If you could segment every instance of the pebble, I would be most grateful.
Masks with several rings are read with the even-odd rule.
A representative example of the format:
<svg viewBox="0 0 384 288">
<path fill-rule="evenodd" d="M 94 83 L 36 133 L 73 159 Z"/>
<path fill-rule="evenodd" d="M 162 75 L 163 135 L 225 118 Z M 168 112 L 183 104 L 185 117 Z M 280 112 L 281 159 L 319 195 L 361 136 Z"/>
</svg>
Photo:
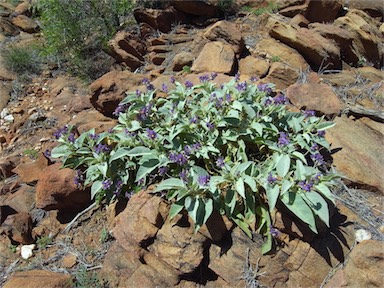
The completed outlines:
<svg viewBox="0 0 384 288">
<path fill-rule="evenodd" d="M 369 240 L 373 237 L 372 236 L 371 232 L 368 231 L 364 229 L 360 229 L 355 232 L 355 238 L 358 243 L 359 243 L 365 240 Z"/>
<path fill-rule="evenodd" d="M 33 249 L 35 249 L 36 245 L 34 244 L 30 244 L 32 245 L 23 245 L 21 248 L 21 255 L 23 259 L 28 259 L 33 256 Z"/>
</svg>

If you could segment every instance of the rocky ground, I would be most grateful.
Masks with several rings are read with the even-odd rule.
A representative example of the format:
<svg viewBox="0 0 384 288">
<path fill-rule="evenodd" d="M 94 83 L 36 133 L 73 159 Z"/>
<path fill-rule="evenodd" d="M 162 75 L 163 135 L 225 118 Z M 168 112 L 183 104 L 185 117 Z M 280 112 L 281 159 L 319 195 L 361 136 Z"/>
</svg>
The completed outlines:
<svg viewBox="0 0 384 288">
<path fill-rule="evenodd" d="M 110 42 L 111 54 L 116 62 L 107 73 L 89 85 L 58 70 L 46 70 L 26 83 L 4 66 L 0 66 L 1 151 L 0 156 L 0 284 L 4 287 L 176 287 L 382 287 L 384 270 L 383 163 L 384 116 L 383 53 L 383 6 L 376 1 L 331 1 L 277 0 L 276 12 L 264 1 L 232 1 L 242 7 L 235 13 L 217 17 L 220 6 L 216 1 L 187 2 L 175 1 L 166 9 L 137 9 L 134 14 L 137 24 L 135 29 L 120 31 Z M 95 127 L 97 131 L 105 131 L 116 124 L 112 112 L 128 90 L 143 89 L 142 80 L 147 77 L 157 89 L 164 83 L 171 85 L 170 77 L 174 76 L 181 82 L 198 82 L 198 76 L 211 72 L 218 72 L 217 83 L 226 82 L 238 72 L 242 80 L 258 77 L 260 83 L 272 83 L 289 98 L 293 107 L 311 109 L 337 123 L 325 137 L 332 144 L 334 168 L 345 177 L 334 190 L 337 200 L 331 228 L 315 237 L 293 220 L 277 212 L 273 223 L 282 233 L 277 241 L 279 249 L 271 255 L 261 255 L 260 246 L 263 240 L 256 236 L 253 241 L 226 219 L 214 214 L 196 235 L 187 217 L 180 215 L 171 221 L 167 217 L 169 206 L 163 199 L 143 191 L 134 195 L 128 203 L 119 202 L 107 207 L 92 206 L 73 221 L 74 217 L 91 204 L 88 191 L 79 191 L 73 182 L 74 171 L 61 168 L 42 152 L 55 146 L 52 133 L 67 123 L 75 125 L 80 133 Z M 28 0 L 16 7 L 1 1 L 0 38 L 2 47 L 9 42 L 27 45 L 40 37 L 38 23 L 30 18 Z"/>
</svg>

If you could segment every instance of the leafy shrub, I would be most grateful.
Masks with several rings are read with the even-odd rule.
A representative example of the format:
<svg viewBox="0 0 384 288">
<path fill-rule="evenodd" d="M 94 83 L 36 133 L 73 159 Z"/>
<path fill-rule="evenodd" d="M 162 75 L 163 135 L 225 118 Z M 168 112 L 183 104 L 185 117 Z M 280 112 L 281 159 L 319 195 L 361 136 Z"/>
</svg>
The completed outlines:
<svg viewBox="0 0 384 288">
<path fill-rule="evenodd" d="M 3 62 L 6 68 L 20 75 L 25 74 L 36 74 L 40 72 L 41 68 L 42 61 L 40 55 L 38 47 L 34 45 L 26 46 L 12 45 L 2 49 L 2 54 Z"/>
<path fill-rule="evenodd" d="M 279 9 L 278 4 L 274 2 L 268 2 L 268 4 L 267 6 L 255 9 L 252 8 L 248 6 L 244 6 L 243 9 L 245 11 L 250 12 L 258 16 L 263 14 L 266 13 L 276 13 Z"/>
<path fill-rule="evenodd" d="M 123 19 L 132 10 L 133 6 L 129 0 L 40 0 L 36 2 L 35 10 L 41 14 L 40 19 L 41 20 L 42 32 L 47 42 L 46 53 L 59 56 L 62 62 L 69 62 L 68 67 L 72 68 L 72 72 L 81 76 L 94 76 L 87 74 L 90 68 L 85 64 L 94 62 L 89 55 L 96 54 L 106 47 L 106 44 L 118 30 Z"/>
<path fill-rule="evenodd" d="M 148 185 L 159 182 L 154 192 L 165 193 L 171 203 L 170 218 L 185 209 L 193 220 L 197 231 L 205 223 L 214 209 L 226 215 L 251 237 L 252 224 L 256 222 L 257 231 L 268 237 L 262 252 L 268 252 L 272 245 L 272 236 L 277 230 L 271 226 L 270 213 L 278 203 L 284 205 L 313 231 L 317 233 L 316 223 L 320 220 L 329 226 L 329 204 L 333 199 L 329 187 L 336 175 L 329 171 L 329 165 L 323 160 L 330 147 L 324 138 L 325 130 L 334 125 L 315 116 L 313 111 L 291 112 L 286 109 L 287 100 L 284 95 L 274 93 L 271 84 L 255 85 L 245 82 L 239 82 L 238 77 L 228 83 L 218 87 L 208 79 L 214 79 L 216 75 L 200 77 L 201 84 L 194 85 L 188 81 L 183 85 L 175 81 L 175 89 L 170 91 L 166 85 L 161 88 L 169 94 L 167 98 L 156 97 L 156 92 L 148 80 L 144 81 L 148 90 L 144 92 L 130 92 L 114 111 L 120 123 L 109 131 L 97 135 L 93 129 L 76 137 L 73 127 L 65 127 L 54 133 L 60 144 L 52 150 L 52 158 L 62 157 L 63 166 L 78 169 L 76 183 L 85 187 L 91 185 L 91 194 L 98 201 L 105 199 L 109 201 L 117 197 L 126 197 Z"/>
</svg>

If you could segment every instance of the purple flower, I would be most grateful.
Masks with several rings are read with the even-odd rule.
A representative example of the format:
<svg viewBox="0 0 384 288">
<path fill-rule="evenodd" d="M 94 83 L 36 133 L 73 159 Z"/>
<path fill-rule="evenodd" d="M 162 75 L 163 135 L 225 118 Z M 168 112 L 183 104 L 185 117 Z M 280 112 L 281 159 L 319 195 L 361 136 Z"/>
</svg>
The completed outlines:
<svg viewBox="0 0 384 288">
<path fill-rule="evenodd" d="M 125 112 L 128 106 L 129 105 L 123 104 L 119 104 L 116 108 L 113 113 L 113 115 L 117 116 L 121 113 Z"/>
<path fill-rule="evenodd" d="M 190 155 L 192 152 L 192 150 L 190 146 L 188 145 L 187 144 L 184 148 L 184 151 L 186 155 Z"/>
<path fill-rule="evenodd" d="M 322 155 L 320 153 L 317 153 L 313 154 L 310 156 L 313 161 L 319 165 L 323 165 L 324 164 L 324 160 Z"/>
<path fill-rule="evenodd" d="M 216 104 L 215 104 L 218 109 L 221 109 L 223 105 L 224 99 L 221 97 L 216 99 Z"/>
<path fill-rule="evenodd" d="M 272 89 L 269 84 L 261 84 L 263 83 L 257 85 L 258 90 L 262 92 L 266 92 L 268 94 L 272 92 Z"/>
<path fill-rule="evenodd" d="M 169 155 L 169 159 L 170 161 L 175 163 L 179 165 L 179 166 L 183 166 L 187 164 L 188 162 L 188 158 L 186 154 L 182 152 L 183 153 L 170 153 Z"/>
<path fill-rule="evenodd" d="M 269 184 L 274 184 L 277 180 L 277 178 L 271 175 L 273 174 L 269 173 L 267 180 Z"/>
<path fill-rule="evenodd" d="M 74 143 L 75 141 L 75 135 L 72 133 L 70 133 L 68 137 L 68 141 L 71 143 Z"/>
<path fill-rule="evenodd" d="M 251 82 L 255 82 L 259 79 L 257 77 L 253 76 L 251 76 L 250 80 Z"/>
<path fill-rule="evenodd" d="M 120 180 L 118 180 L 115 185 L 115 189 L 113 193 L 117 196 L 120 195 L 123 185 L 123 182 Z"/>
<path fill-rule="evenodd" d="M 74 182 L 75 185 L 79 188 L 81 187 L 83 182 L 84 182 L 84 177 L 81 170 L 76 170 Z"/>
<path fill-rule="evenodd" d="M 217 167 L 222 168 L 225 166 L 224 159 L 223 157 L 219 157 L 216 161 L 215 163 Z"/>
<path fill-rule="evenodd" d="M 183 180 L 184 183 L 188 182 L 187 181 L 188 171 L 185 169 L 183 169 L 179 174 L 180 179 Z"/>
<path fill-rule="evenodd" d="M 240 75 L 241 74 L 237 73 L 235 75 L 235 80 L 237 83 L 240 79 Z"/>
<path fill-rule="evenodd" d="M 277 105 L 282 104 L 287 104 L 288 102 L 288 100 L 283 94 L 279 93 L 278 95 L 273 98 L 273 103 Z"/>
<path fill-rule="evenodd" d="M 319 183 L 322 175 L 319 171 L 319 173 L 317 173 L 313 176 L 311 180 L 312 180 L 314 184 L 315 184 Z"/>
<path fill-rule="evenodd" d="M 107 190 L 110 189 L 113 183 L 111 179 L 107 179 L 103 181 L 102 182 L 102 188 L 103 190 Z"/>
<path fill-rule="evenodd" d="M 168 87 L 164 82 L 162 85 L 162 90 L 166 93 L 168 93 Z"/>
<path fill-rule="evenodd" d="M 96 154 L 100 154 L 105 152 L 109 152 L 110 151 L 110 147 L 108 145 L 101 143 L 97 144 L 94 148 L 94 150 Z"/>
<path fill-rule="evenodd" d="M 200 186 L 207 186 L 209 183 L 211 177 L 209 176 L 211 175 L 200 175 L 198 178 L 198 182 Z"/>
<path fill-rule="evenodd" d="M 137 117 L 139 121 L 143 121 L 147 119 L 150 113 L 152 108 L 152 104 L 150 103 L 149 103 L 139 110 L 139 113 Z"/>
<path fill-rule="evenodd" d="M 170 77 L 170 81 L 173 85 L 174 84 L 176 80 L 174 76 L 172 76 Z"/>
<path fill-rule="evenodd" d="M 90 134 L 88 135 L 90 139 L 94 140 L 98 140 L 100 136 L 97 134 Z"/>
<path fill-rule="evenodd" d="M 310 149 L 312 150 L 310 151 L 316 151 L 320 148 L 319 147 L 317 143 L 313 143 Z"/>
<path fill-rule="evenodd" d="M 186 81 L 185 83 L 185 87 L 188 88 L 192 88 L 193 87 L 193 83 L 189 81 Z"/>
<path fill-rule="evenodd" d="M 304 181 L 300 181 L 298 184 L 301 189 L 307 192 L 311 191 L 312 187 L 313 187 L 313 183 L 311 182 Z"/>
<path fill-rule="evenodd" d="M 163 167 L 159 167 L 158 172 L 159 170 L 159 175 L 162 176 L 163 176 L 168 172 L 169 168 L 166 166 L 161 166 Z"/>
<path fill-rule="evenodd" d="M 128 201 L 132 196 L 134 193 L 134 191 L 127 191 L 124 196 L 125 196 L 126 199 L 127 197 Z"/>
<path fill-rule="evenodd" d="M 264 103 L 265 106 L 268 106 L 272 104 L 273 102 L 272 98 L 270 97 L 266 98 L 266 99 Z"/>
<path fill-rule="evenodd" d="M 51 156 L 51 151 L 48 149 L 46 149 L 43 153 L 44 156 L 48 158 Z"/>
<path fill-rule="evenodd" d="M 63 135 L 68 133 L 68 127 L 66 124 L 64 127 L 60 128 L 56 131 L 53 134 L 53 136 L 57 139 L 58 139 Z"/>
<path fill-rule="evenodd" d="M 141 95 L 141 91 L 137 89 L 136 89 L 135 93 L 137 94 L 135 95 L 139 97 Z"/>
<path fill-rule="evenodd" d="M 157 137 L 157 133 L 155 131 L 148 128 L 146 130 L 148 138 L 152 140 L 153 140 Z"/>
<path fill-rule="evenodd" d="M 240 92 L 248 90 L 247 89 L 247 82 L 245 81 L 243 82 L 241 82 L 237 84 L 235 88 Z"/>
<path fill-rule="evenodd" d="M 278 140 L 278 145 L 282 147 L 290 144 L 290 141 L 288 137 L 288 134 L 283 132 L 280 132 Z"/>
<path fill-rule="evenodd" d="M 271 236 L 275 238 L 279 236 L 281 233 L 276 227 L 275 229 L 272 225 L 268 226 L 270 227 L 270 234 L 273 235 Z"/>
<path fill-rule="evenodd" d="M 144 78 L 142 81 L 142 85 L 143 83 L 149 91 L 154 90 L 154 88 L 153 84 L 151 84 L 149 79 L 148 78 Z"/>
<path fill-rule="evenodd" d="M 305 109 L 304 114 L 306 118 L 315 116 L 315 111 L 311 110 L 306 110 Z"/>
<path fill-rule="evenodd" d="M 319 137 L 324 137 L 326 133 L 325 130 L 320 130 L 322 131 L 318 131 L 317 134 Z"/>
<path fill-rule="evenodd" d="M 211 72 L 210 79 L 213 80 L 219 75 L 215 72 L 213 72 L 212 74 Z"/>
<path fill-rule="evenodd" d="M 201 75 L 203 76 L 199 76 L 199 81 L 202 83 L 208 82 L 209 80 L 209 76 L 207 75 Z"/>
<path fill-rule="evenodd" d="M 138 181 L 138 185 L 142 186 L 144 184 L 145 180 L 144 178 L 140 178 Z"/>
<path fill-rule="evenodd" d="M 199 150 L 202 146 L 201 143 L 197 142 L 192 145 L 192 149 L 195 151 Z"/>
<path fill-rule="evenodd" d="M 226 100 L 227 102 L 231 102 L 232 98 L 230 94 L 226 94 L 225 98 L 226 96 Z"/>
<path fill-rule="evenodd" d="M 213 130 L 215 126 L 214 125 L 214 124 L 210 122 L 206 122 L 206 127 L 211 130 Z"/>
<path fill-rule="evenodd" d="M 198 119 L 198 117 L 197 116 L 193 116 L 190 120 L 191 125 L 192 123 L 195 124 L 197 123 Z"/>
</svg>

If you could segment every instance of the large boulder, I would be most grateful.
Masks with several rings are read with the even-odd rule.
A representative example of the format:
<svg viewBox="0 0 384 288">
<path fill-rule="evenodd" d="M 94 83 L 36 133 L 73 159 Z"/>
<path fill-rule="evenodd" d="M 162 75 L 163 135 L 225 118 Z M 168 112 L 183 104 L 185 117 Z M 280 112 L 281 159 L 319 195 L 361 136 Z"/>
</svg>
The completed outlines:
<svg viewBox="0 0 384 288">
<path fill-rule="evenodd" d="M 228 74 L 232 72 L 234 68 L 236 59 L 235 58 L 235 54 L 232 48 L 228 45 L 218 41 L 214 41 L 206 44 L 193 64 L 191 70 L 196 73 L 207 72 L 227 73 Z"/>
<path fill-rule="evenodd" d="M 316 84 L 312 83 L 307 83 L 301 84 L 297 83 L 288 87 L 286 94 L 289 99 L 293 105 L 300 109 L 314 110 L 320 112 L 324 114 L 334 114 L 338 115 L 342 109 L 342 105 L 340 101 L 337 96 L 329 85 L 321 83 Z"/>
<path fill-rule="evenodd" d="M 258 42 L 255 48 L 252 52 L 252 54 L 261 56 L 265 56 L 270 59 L 273 59 L 273 57 L 278 57 L 279 61 L 286 64 L 299 71 L 304 71 L 310 68 L 308 64 L 298 51 L 272 38 L 266 38 L 268 39 L 263 39 Z"/>
<path fill-rule="evenodd" d="M 244 47 L 244 41 L 241 34 L 241 31 L 238 30 L 235 23 L 227 21 L 218 21 L 207 29 L 204 34 L 204 37 L 212 41 L 220 41 L 230 45 L 237 55 L 240 55 Z"/>
<path fill-rule="evenodd" d="M 107 43 L 110 49 L 109 52 L 117 61 L 118 63 L 122 63 L 126 65 L 133 71 L 144 64 L 144 56 L 146 52 L 146 49 L 145 45 L 138 36 L 132 33 L 125 31 L 120 31 Z"/>
<path fill-rule="evenodd" d="M 111 71 L 94 81 L 90 86 L 91 95 L 90 100 L 93 106 L 100 112 L 105 115 L 109 117 L 113 117 L 113 113 L 118 105 L 125 96 L 125 92 L 137 88 L 145 77 L 145 75 L 133 73 L 128 71 Z"/>
<path fill-rule="evenodd" d="M 1 229 L 3 233 L 7 234 L 9 238 L 18 243 L 25 244 L 30 244 L 33 242 L 32 235 L 32 219 L 29 213 L 24 212 L 15 214 L 9 215 L 1 225 Z"/>
<path fill-rule="evenodd" d="M 333 159 L 333 163 L 337 170 L 345 177 L 345 181 L 353 183 L 361 187 L 376 191 L 384 192 L 384 179 L 382 176 L 382 164 L 384 160 L 382 150 L 383 138 L 382 134 L 375 133 L 359 120 L 345 117 L 337 117 L 334 121 L 337 125 L 327 131 L 326 138 L 332 145 L 332 150 L 338 151 L 332 155 Z"/>
<path fill-rule="evenodd" d="M 342 0 L 309 0 L 309 2 L 306 10 L 305 17 L 311 22 L 315 22 L 326 23 L 331 22 L 336 19 L 340 12 L 342 8 Z"/>
<path fill-rule="evenodd" d="M 306 28 L 295 28 L 288 24 L 281 21 L 277 21 L 272 27 L 269 32 L 271 36 L 285 44 L 297 50 L 311 66 L 316 71 L 322 68 L 333 69 L 341 69 L 340 49 L 333 41 L 325 38 L 316 32 Z"/>
<path fill-rule="evenodd" d="M 172 1 L 172 5 L 178 10 L 190 15 L 206 17 L 208 18 L 216 15 L 218 11 L 218 5 L 219 1 L 215 0 L 190 1 L 188 0 L 186 1 Z"/>
<path fill-rule="evenodd" d="M 71 275 L 43 270 L 31 270 L 27 271 L 17 272 L 11 276 L 9 280 L 4 284 L 3 288 L 25 287 L 32 288 L 38 288 L 42 287 L 53 288 L 69 288 L 73 286 L 72 277 Z"/>
<path fill-rule="evenodd" d="M 152 29 L 162 31 L 160 32 L 166 33 L 172 30 L 174 23 L 184 23 L 188 22 L 188 18 L 183 12 L 178 10 L 171 6 L 164 9 L 149 9 L 139 8 L 134 11 L 134 16 L 136 21 L 141 24 L 144 23 L 151 27 Z"/>
<path fill-rule="evenodd" d="M 334 21 L 334 25 L 341 28 L 346 30 L 352 33 L 354 39 L 352 44 L 354 49 L 362 56 L 362 60 L 368 63 L 372 63 L 376 68 L 380 68 L 383 62 L 383 54 L 384 52 L 382 46 L 382 36 L 375 22 L 368 14 L 360 10 L 352 9 L 344 16 L 339 18 Z"/>
<path fill-rule="evenodd" d="M 41 170 L 40 176 L 36 186 L 36 207 L 46 210 L 52 210 L 56 209 L 60 210 L 69 209 L 74 209 L 74 210 L 83 208 L 90 200 L 90 193 L 76 186 L 74 180 L 75 180 L 76 172 L 68 168 L 61 169 L 61 163 L 56 163 Z"/>
</svg>

